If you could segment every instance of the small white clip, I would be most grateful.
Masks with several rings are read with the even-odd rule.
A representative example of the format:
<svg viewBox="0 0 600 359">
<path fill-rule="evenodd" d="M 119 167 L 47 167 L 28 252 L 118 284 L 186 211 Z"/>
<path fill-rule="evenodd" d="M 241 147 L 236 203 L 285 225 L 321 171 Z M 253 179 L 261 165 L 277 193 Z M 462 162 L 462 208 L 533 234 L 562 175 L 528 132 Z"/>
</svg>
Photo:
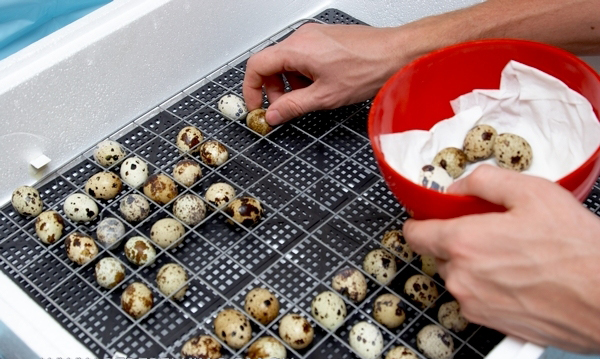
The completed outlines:
<svg viewBox="0 0 600 359">
<path fill-rule="evenodd" d="M 37 170 L 38 170 L 47 165 L 51 160 L 51 159 L 46 156 L 42 154 L 32 161 L 29 164 Z"/>
</svg>

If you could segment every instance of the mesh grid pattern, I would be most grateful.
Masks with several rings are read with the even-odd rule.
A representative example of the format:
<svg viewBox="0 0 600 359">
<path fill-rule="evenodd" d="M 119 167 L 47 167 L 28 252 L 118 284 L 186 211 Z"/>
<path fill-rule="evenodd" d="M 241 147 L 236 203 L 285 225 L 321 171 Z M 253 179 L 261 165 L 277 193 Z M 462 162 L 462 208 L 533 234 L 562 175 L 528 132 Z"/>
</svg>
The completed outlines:
<svg viewBox="0 0 600 359">
<path fill-rule="evenodd" d="M 114 134 L 111 138 L 125 146 L 129 157 L 137 156 L 148 161 L 150 173 L 164 173 L 171 177 L 173 165 L 181 159 L 196 157 L 190 154 L 180 154 L 174 140 L 181 127 L 192 125 L 198 127 L 207 139 L 217 139 L 227 146 L 231 156 L 224 165 L 214 168 L 202 165 L 204 177 L 189 189 L 179 185 L 179 194 L 192 193 L 203 197 L 207 188 L 214 182 L 229 182 L 240 195 L 251 195 L 261 200 L 268 213 L 254 228 L 228 224 L 225 212 L 211 208 L 201 225 L 186 229 L 185 241 L 180 245 L 166 250 L 157 249 L 158 256 L 154 264 L 140 268 L 128 262 L 123 253 L 123 244 L 110 252 L 101 248 L 98 258 L 83 267 L 75 266 L 65 255 L 64 237 L 74 229 L 94 236 L 98 221 L 77 225 L 66 220 L 63 239 L 47 247 L 37 240 L 33 219 L 21 217 L 8 204 L 0 210 L 0 268 L 99 358 L 110 357 L 118 351 L 132 358 L 165 356 L 177 357 L 185 341 L 193 336 L 212 333 L 212 321 L 220 309 L 235 307 L 242 310 L 245 293 L 255 287 L 267 287 L 278 296 L 281 306 L 279 318 L 267 327 L 253 322 L 254 337 L 278 334 L 278 319 L 292 311 L 310 319 L 315 329 L 315 340 L 306 350 L 297 351 L 288 348 L 289 358 L 355 358 L 346 335 L 358 320 L 370 320 L 374 298 L 385 293 L 395 293 L 403 298 L 407 319 L 401 327 L 391 331 L 383 328 L 387 351 L 396 345 L 408 345 L 416 351 L 415 336 L 418 329 L 437 318 L 436 309 L 418 310 L 403 294 L 403 283 L 410 275 L 418 273 L 418 258 L 411 263 L 399 263 L 397 275 L 388 286 L 382 287 L 369 278 L 368 297 L 362 304 L 347 303 L 349 315 L 342 327 L 333 332 L 324 329 L 310 318 L 310 301 L 321 291 L 330 290 L 331 278 L 340 268 L 352 266 L 362 271 L 361 260 L 367 252 L 376 247 L 384 229 L 399 227 L 406 216 L 379 174 L 368 143 L 366 120 L 370 106 L 369 101 L 335 110 L 311 113 L 280 127 L 263 137 L 249 130 L 242 121 L 234 122 L 219 112 L 215 102 L 223 94 L 240 92 L 249 51 Z M 62 212 L 63 201 L 72 192 L 81 192 L 88 178 L 97 171 L 108 170 L 119 173 L 118 163 L 107 169 L 96 164 L 90 149 L 37 186 L 47 208 Z M 456 358 L 482 358 L 504 337 L 496 332 L 472 324 L 466 333 L 455 336 Z M 120 296 L 126 285 L 134 281 L 142 281 L 152 289 L 155 304 L 150 313 L 137 321 L 120 308 Z M 162 296 L 154 280 L 161 265 L 172 262 L 182 265 L 188 274 L 186 297 L 179 301 Z M 126 267 L 125 281 L 112 290 L 103 289 L 94 280 L 94 266 L 101 257 L 118 258 Z M 127 237 L 138 235 L 148 236 L 152 225 L 158 219 L 172 216 L 172 204 L 159 205 L 151 201 L 151 216 L 140 223 L 126 223 Z M 329 9 L 315 18 L 322 23 L 364 24 L 340 11 Z M 120 217 L 117 200 L 98 201 L 102 217 Z M 305 21 L 301 21 L 254 48 L 252 52 L 282 40 Z M 585 205 L 592 211 L 600 213 L 599 189 L 595 188 Z M 223 345 L 223 358 L 242 357 L 245 349 L 235 351 Z M 453 300 L 436 275 L 441 294 L 439 302 Z M 141 191 L 125 186 L 120 196 Z"/>
</svg>

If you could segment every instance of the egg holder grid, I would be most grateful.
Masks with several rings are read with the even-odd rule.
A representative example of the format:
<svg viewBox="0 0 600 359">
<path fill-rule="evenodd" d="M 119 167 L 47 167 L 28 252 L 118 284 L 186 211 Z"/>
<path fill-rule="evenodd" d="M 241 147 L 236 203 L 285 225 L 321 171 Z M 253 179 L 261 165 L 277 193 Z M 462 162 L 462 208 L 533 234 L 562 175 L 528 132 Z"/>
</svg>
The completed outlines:
<svg viewBox="0 0 600 359">
<path fill-rule="evenodd" d="M 212 211 L 201 224 L 192 228 L 186 226 L 186 237 L 182 246 L 157 250 L 157 261 L 149 267 L 134 267 L 125 258 L 121 248 L 111 251 L 101 248 L 96 260 L 83 267 L 73 266 L 64 253 L 64 237 L 76 229 L 92 235 L 99 220 L 80 226 L 70 223 L 62 210 L 62 202 L 71 192 L 82 191 L 86 178 L 103 169 L 93 161 L 90 149 L 37 185 L 47 209 L 56 209 L 65 219 L 65 235 L 56 244 L 45 246 L 36 238 L 33 222 L 15 214 L 8 203 L 0 212 L 0 268 L 70 332 L 100 358 L 120 352 L 130 357 L 177 357 L 184 342 L 192 336 L 212 333 L 212 321 L 218 311 L 226 307 L 243 308 L 245 293 L 257 286 L 269 288 L 280 300 L 282 309 L 278 318 L 266 327 L 252 320 L 253 340 L 239 351 L 232 351 L 222 342 L 224 357 L 242 357 L 251 343 L 264 335 L 278 336 L 278 321 L 288 312 L 300 313 L 309 319 L 315 329 L 315 340 L 306 350 L 296 351 L 286 345 L 290 358 L 353 358 L 353 352 L 347 342 L 348 332 L 356 321 L 366 319 L 378 326 L 386 339 L 384 353 L 396 345 L 407 345 L 416 352 L 415 335 L 427 323 L 437 323 L 437 306 L 421 310 L 412 305 L 402 290 L 404 281 L 412 274 L 420 273 L 419 256 L 408 264 L 401 261 L 394 280 L 388 286 L 379 286 L 362 268 L 362 260 L 368 251 L 379 247 L 382 234 L 391 228 L 400 228 L 407 215 L 387 188 L 373 159 L 366 131 L 369 102 L 340 109 L 309 114 L 291 123 L 279 127 L 266 136 L 259 136 L 238 121 L 232 121 L 219 113 L 215 101 L 227 92 L 240 95 L 245 63 L 250 55 L 286 37 L 306 22 L 361 23 L 342 12 L 330 9 L 310 20 L 300 21 L 253 48 L 110 136 L 126 147 L 127 157 L 137 155 L 148 161 L 150 173 L 163 172 L 170 176 L 173 164 L 191 155 L 180 155 L 173 143 L 178 130 L 186 124 L 201 128 L 207 139 L 216 138 L 228 147 L 231 156 L 226 164 L 214 169 L 203 166 L 204 177 L 189 189 L 179 184 L 182 193 L 202 194 L 210 184 L 221 180 L 232 184 L 241 196 L 246 194 L 260 198 L 266 208 L 266 216 L 259 225 L 250 228 L 226 225 L 227 215 L 221 211 Z M 340 328 L 332 332 L 321 327 L 310 315 L 310 302 L 321 290 L 332 290 L 330 284 L 333 273 L 346 266 L 352 266 L 363 272 L 369 283 L 368 297 L 360 305 L 347 301 L 348 316 Z M 453 334 L 456 358 L 483 358 L 503 337 L 500 333 L 471 324 L 464 333 Z M 372 304 L 377 295 L 390 292 L 403 298 L 407 319 L 401 327 L 390 331 L 370 319 Z M 157 289 L 153 281 L 159 267 L 167 262 L 175 262 L 187 269 L 189 290 L 182 301 L 167 299 Z M 125 286 L 135 280 L 145 282 L 154 293 L 154 308 L 140 320 L 133 320 L 120 308 L 119 297 Z M 106 256 L 116 257 L 127 267 L 127 276 L 123 283 L 110 291 L 100 288 L 93 278 L 93 268 L 98 259 Z M 152 215 L 136 226 L 123 221 L 127 229 L 126 237 L 148 234 L 150 226 L 160 217 L 172 217 L 170 204 L 159 206 L 151 201 Z M 99 202 L 103 217 L 120 217 L 117 206 L 120 198 L 131 193 L 144 194 L 126 185 L 117 198 Z M 598 183 L 584 205 L 600 215 Z M 451 300 L 440 277 L 435 275 L 440 292 L 437 304 Z M 118 163 L 108 169 L 119 173 Z"/>
</svg>

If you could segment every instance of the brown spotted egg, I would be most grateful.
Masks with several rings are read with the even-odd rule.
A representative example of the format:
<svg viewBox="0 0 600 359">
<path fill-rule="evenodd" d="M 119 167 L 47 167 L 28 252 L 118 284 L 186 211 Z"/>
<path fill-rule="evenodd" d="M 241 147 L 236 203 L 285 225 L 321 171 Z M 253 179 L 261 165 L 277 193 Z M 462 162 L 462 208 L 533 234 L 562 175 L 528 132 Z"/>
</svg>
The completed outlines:
<svg viewBox="0 0 600 359">
<path fill-rule="evenodd" d="M 314 329 L 308 320 L 302 316 L 297 314 L 288 314 L 282 318 L 279 324 L 279 335 L 292 349 L 303 349 L 309 346 L 312 342 L 314 338 Z"/>
<path fill-rule="evenodd" d="M 126 288 L 121 297 L 121 305 L 124 311 L 134 318 L 139 319 L 151 310 L 154 304 L 152 292 L 146 285 L 140 282 L 133 282 Z"/>
<path fill-rule="evenodd" d="M 36 233 L 42 242 L 46 244 L 51 244 L 55 242 L 62 236 L 64 227 L 64 223 L 63 219 L 58 212 L 54 211 L 45 211 L 38 216 L 36 220 L 35 225 Z"/>
<path fill-rule="evenodd" d="M 197 196 L 189 193 L 188 193 L 176 199 L 173 205 L 173 213 L 176 218 L 191 227 L 193 227 L 202 222 L 206 215 L 206 206 L 203 200 Z"/>
<path fill-rule="evenodd" d="M 230 347 L 236 350 L 240 349 L 250 341 L 252 337 L 252 330 L 249 319 L 242 313 L 234 309 L 225 309 L 218 314 L 214 321 L 214 330 L 217 337 Z"/>
<path fill-rule="evenodd" d="M 384 346 L 383 336 L 380 330 L 374 325 L 368 322 L 362 321 L 353 326 L 349 334 L 349 344 L 363 359 L 374 359 L 379 358 Z"/>
<path fill-rule="evenodd" d="M 232 119 L 237 120 L 242 119 L 247 113 L 247 108 L 245 103 L 242 98 L 232 94 L 225 94 L 218 102 L 218 110 L 228 117 Z"/>
<path fill-rule="evenodd" d="M 125 254 L 128 260 L 132 263 L 136 265 L 141 266 L 148 265 L 153 263 L 156 257 L 156 252 L 152 243 L 148 240 L 140 236 L 136 236 L 129 239 L 126 243 L 124 249 Z"/>
<path fill-rule="evenodd" d="M 280 308 L 279 302 L 276 296 L 268 290 L 264 288 L 255 288 L 248 292 L 245 298 L 245 304 L 244 308 L 247 313 L 263 325 L 267 325 L 278 316 Z"/>
<path fill-rule="evenodd" d="M 94 157 L 97 163 L 105 167 L 108 167 L 124 158 L 125 153 L 122 147 L 118 142 L 110 140 L 104 140 L 98 144 L 94 152 Z"/>
<path fill-rule="evenodd" d="M 209 140 L 211 141 L 207 141 L 200 146 L 199 153 L 201 159 L 206 165 L 215 167 L 224 164 L 228 160 L 229 156 L 228 150 L 224 145 L 219 142 L 214 140 Z"/>
<path fill-rule="evenodd" d="M 177 186 L 173 180 L 167 176 L 163 174 L 154 174 L 148 178 L 143 188 L 144 194 L 149 198 L 159 204 L 165 204 L 169 202 L 173 199 L 178 195 L 178 190 Z"/>
<path fill-rule="evenodd" d="M 437 153 L 432 162 L 432 165 L 441 167 L 453 178 L 455 179 L 461 176 L 464 172 L 466 168 L 468 161 L 466 154 L 460 149 L 452 147 L 448 147 L 443 149 Z"/>
<path fill-rule="evenodd" d="M 314 319 L 326 328 L 333 331 L 339 327 L 346 317 L 347 313 L 347 309 L 344 300 L 334 292 L 328 291 L 324 291 L 314 298 L 311 303 L 311 313 Z"/>
<path fill-rule="evenodd" d="M 407 348 L 403 346 L 398 346 L 396 347 L 395 347 L 387 353 L 385 359 L 419 359 L 419 357 L 414 352 Z"/>
<path fill-rule="evenodd" d="M 394 277 L 397 269 L 396 262 L 396 258 L 389 251 L 382 249 L 376 249 L 369 252 L 365 257 L 363 263 L 363 269 L 377 280 L 381 284 L 388 284 Z"/>
<path fill-rule="evenodd" d="M 99 223 L 96 231 L 96 235 L 98 240 L 105 248 L 112 249 L 116 248 L 121 242 L 122 238 L 125 234 L 126 229 L 124 225 L 121 221 L 116 218 L 109 217 L 104 219 Z"/>
<path fill-rule="evenodd" d="M 212 184 L 207 190 L 205 194 L 205 199 L 210 203 L 216 207 L 219 208 L 225 205 L 230 201 L 235 198 L 236 192 L 234 188 L 229 184 L 220 182 Z"/>
<path fill-rule="evenodd" d="M 508 169 L 520 172 L 529 168 L 531 164 L 533 157 L 532 149 L 529 143 L 523 138 L 517 135 L 508 133 L 503 133 L 496 137 L 493 148 L 494 152 L 494 157 L 498 165 L 502 168 Z"/>
<path fill-rule="evenodd" d="M 452 336 L 440 327 L 434 324 L 430 324 L 422 328 L 417 335 L 417 348 L 427 357 L 431 359 L 448 359 L 452 358 L 454 347 Z"/>
<path fill-rule="evenodd" d="M 266 110 L 262 109 L 257 109 L 252 111 L 247 115 L 246 120 L 247 126 L 254 131 L 264 136 L 271 132 L 273 129 L 266 120 Z"/>
<path fill-rule="evenodd" d="M 367 292 L 367 283 L 363 274 L 358 270 L 350 266 L 339 271 L 332 279 L 332 288 L 341 294 L 347 297 L 351 300 L 357 303 L 361 302 L 365 299 Z"/>
<path fill-rule="evenodd" d="M 239 223 L 245 226 L 250 226 L 258 223 L 264 214 L 263 208 L 259 200 L 251 197 L 242 197 L 232 201 L 228 206 L 226 212 L 234 221 Z"/>
<path fill-rule="evenodd" d="M 180 130 L 177 136 L 176 141 L 176 145 L 179 150 L 184 153 L 189 151 L 193 153 L 198 151 L 198 145 L 205 139 L 201 131 L 195 127 L 191 126 L 186 126 Z"/>
<path fill-rule="evenodd" d="M 187 159 L 179 162 L 174 166 L 173 173 L 173 178 L 185 186 L 188 187 L 192 186 L 195 183 L 202 178 L 202 170 L 200 164 L 192 160 Z"/>
<path fill-rule="evenodd" d="M 99 212 L 98 206 L 94 200 L 88 196 L 80 193 L 76 193 L 71 195 L 66 198 L 64 204 L 63 209 L 65 213 L 68 218 L 75 222 L 86 222 L 94 220 L 98 216 Z"/>
<path fill-rule="evenodd" d="M 427 308 L 435 302 L 439 295 L 438 292 L 437 287 L 432 279 L 424 275 L 417 274 L 411 277 L 405 282 L 404 291 L 409 298 L 416 303 L 423 309 Z"/>
<path fill-rule="evenodd" d="M 373 315 L 374 319 L 389 329 L 393 329 L 398 327 L 405 321 L 406 315 L 401 300 L 398 296 L 391 294 L 383 294 L 376 299 L 373 306 Z"/>
<path fill-rule="evenodd" d="M 75 232 L 66 237 L 65 242 L 65 248 L 67 256 L 70 260 L 79 265 L 83 265 L 88 263 L 94 259 L 98 253 L 98 248 L 96 244 L 92 238 L 84 234 Z"/>
<path fill-rule="evenodd" d="M 384 247 L 397 256 L 403 259 L 404 261 L 409 262 L 413 259 L 414 254 L 408 243 L 406 241 L 401 230 L 390 230 L 385 233 L 383 237 L 381 242 Z"/>
<path fill-rule="evenodd" d="M 111 172 L 100 172 L 91 176 L 88 180 L 85 185 L 85 191 L 92 197 L 98 199 L 103 199 L 107 200 L 116 197 L 122 189 L 122 183 L 119 177 L 115 174 Z"/>
<path fill-rule="evenodd" d="M 129 222 L 139 222 L 147 218 L 150 213 L 150 205 L 146 198 L 141 195 L 137 194 L 131 194 L 124 197 L 120 202 L 119 210 L 122 216 Z"/>
<path fill-rule="evenodd" d="M 221 345 L 218 341 L 213 338 L 209 336 L 202 335 L 197 337 L 192 338 L 187 341 L 182 348 L 180 353 L 182 358 L 190 359 L 194 358 L 211 359 L 217 359 L 221 358 Z"/>
<path fill-rule="evenodd" d="M 172 245 L 177 246 L 183 239 L 185 233 L 185 229 L 183 225 L 178 221 L 174 219 L 170 218 L 165 218 L 156 222 L 151 228 L 150 236 L 152 241 L 162 248 L 166 248 Z"/>
<path fill-rule="evenodd" d="M 169 263 L 164 265 L 159 270 L 156 279 L 158 288 L 165 296 L 170 297 L 176 300 L 182 300 L 186 293 L 188 288 L 186 284 L 188 279 L 188 275 L 183 267 L 175 263 Z"/>
<path fill-rule="evenodd" d="M 137 188 L 145 183 L 149 175 L 147 163 L 139 157 L 133 157 L 125 160 L 121 165 L 120 170 L 120 174 L 123 181 L 133 188 Z"/>
<path fill-rule="evenodd" d="M 489 158 L 493 153 L 493 146 L 498 132 L 491 126 L 487 125 L 477 125 L 468 132 L 465 138 L 463 146 L 463 151 L 467 157 L 468 161 L 473 162 Z"/>
<path fill-rule="evenodd" d="M 11 203 L 14 209 L 20 214 L 24 216 L 37 216 L 42 212 L 43 208 L 43 202 L 39 194 L 38 190 L 32 187 L 28 186 L 22 186 L 13 191 L 11 199 Z"/>
<path fill-rule="evenodd" d="M 455 332 L 459 332 L 464 331 L 467 327 L 469 323 L 465 317 L 461 315 L 460 310 L 460 304 L 456 301 L 451 301 L 441 305 L 438 312 L 438 320 L 440 324 L 447 329 L 451 330 Z"/>
<path fill-rule="evenodd" d="M 249 347 L 246 359 L 287 359 L 287 352 L 285 346 L 281 342 L 276 339 L 272 337 L 263 337 L 256 341 Z"/>
<path fill-rule="evenodd" d="M 124 279 L 126 274 L 124 265 L 118 260 L 111 257 L 107 257 L 102 259 L 96 264 L 95 269 L 95 277 L 98 284 L 102 287 L 107 289 L 111 289 L 118 285 Z"/>
</svg>

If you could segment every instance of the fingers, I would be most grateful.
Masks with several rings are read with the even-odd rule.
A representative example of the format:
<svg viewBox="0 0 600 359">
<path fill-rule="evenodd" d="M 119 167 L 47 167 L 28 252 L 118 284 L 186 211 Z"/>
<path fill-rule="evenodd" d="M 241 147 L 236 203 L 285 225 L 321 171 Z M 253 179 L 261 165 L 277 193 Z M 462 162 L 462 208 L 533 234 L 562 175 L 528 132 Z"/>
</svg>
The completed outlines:
<svg viewBox="0 0 600 359">
<path fill-rule="evenodd" d="M 310 86 L 312 83 L 312 81 L 301 74 L 296 72 L 290 72 L 285 74 L 285 76 L 293 90 L 298 89 L 304 88 Z"/>
<path fill-rule="evenodd" d="M 318 93 L 317 87 L 314 84 L 308 87 L 295 90 L 284 94 L 271 104 L 267 110 L 266 119 L 270 125 L 275 126 L 306 113 L 317 110 L 321 108 L 317 93 Z"/>
<path fill-rule="evenodd" d="M 444 240 L 448 235 L 448 221 L 442 220 L 431 220 L 419 221 L 412 219 L 408 219 L 403 226 L 403 233 L 406 240 L 414 251 L 422 255 L 430 255 L 442 260 L 448 260 L 449 258 L 448 252 L 444 246 Z"/>
<path fill-rule="evenodd" d="M 265 78 L 264 88 L 269 102 L 273 103 L 274 102 L 285 93 L 285 85 L 281 76 L 282 75 L 274 75 Z"/>
<path fill-rule="evenodd" d="M 249 58 L 247 65 L 243 85 L 243 95 L 247 106 L 250 111 L 261 107 L 262 103 L 262 88 L 265 83 L 265 79 L 278 74 L 285 72 L 285 65 L 288 60 L 284 52 L 279 50 L 277 46 L 272 46 L 265 49 Z"/>
</svg>

